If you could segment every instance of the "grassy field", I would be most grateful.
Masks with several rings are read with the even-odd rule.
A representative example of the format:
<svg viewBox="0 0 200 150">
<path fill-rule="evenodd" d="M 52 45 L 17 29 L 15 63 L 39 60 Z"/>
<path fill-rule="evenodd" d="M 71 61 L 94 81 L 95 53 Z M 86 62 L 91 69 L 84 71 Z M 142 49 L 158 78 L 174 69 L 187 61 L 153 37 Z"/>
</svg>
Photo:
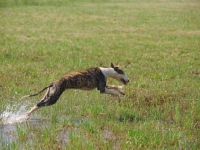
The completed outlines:
<svg viewBox="0 0 200 150">
<path fill-rule="evenodd" d="M 111 62 L 119 64 L 129 78 L 131 83 L 123 87 L 126 95 L 121 97 L 123 102 L 119 105 L 116 98 L 108 95 L 100 95 L 98 90 L 88 91 L 72 90 L 66 91 L 55 105 L 38 110 L 33 115 L 27 122 L 10 125 L 4 125 L 0 117 L 0 149 L 5 150 L 12 149 L 90 149 L 112 149 L 116 150 L 131 149 L 177 149 L 181 150 L 190 149 L 200 149 L 199 133 L 200 123 L 200 2 L 196 0 L 106 0 L 49 0 L 15 0 L 11 1 L 2 0 L 0 4 L 0 115 L 6 110 L 7 106 L 23 105 L 23 103 L 28 103 L 27 110 L 39 101 L 42 95 L 31 98 L 20 100 L 21 96 L 37 92 L 53 81 L 68 73 L 96 66 L 109 66 Z M 110 79 L 107 84 L 122 85 L 116 81 Z"/>
</svg>

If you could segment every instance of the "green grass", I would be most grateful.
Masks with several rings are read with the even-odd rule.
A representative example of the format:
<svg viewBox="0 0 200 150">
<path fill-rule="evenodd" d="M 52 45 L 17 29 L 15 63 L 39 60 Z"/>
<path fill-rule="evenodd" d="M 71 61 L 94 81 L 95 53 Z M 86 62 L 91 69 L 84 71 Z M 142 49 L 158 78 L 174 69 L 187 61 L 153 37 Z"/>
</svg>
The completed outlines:
<svg viewBox="0 0 200 150">
<path fill-rule="evenodd" d="M 131 81 L 124 89 L 127 96 L 123 96 L 121 105 L 117 104 L 117 99 L 108 95 L 101 95 L 95 90 L 89 92 L 76 90 L 66 91 L 55 105 L 37 110 L 33 115 L 37 122 L 30 121 L 16 125 L 16 133 L 9 133 L 15 137 L 12 142 L 4 142 L 4 137 L 0 135 L 0 149 L 129 149 L 199 149 L 200 107 L 200 14 L 200 2 L 196 0 L 173 0 L 165 1 L 154 0 L 150 1 L 128 0 L 95 0 L 77 1 L 63 0 L 37 0 L 31 1 L 22 0 L 0 1 L 0 114 L 4 111 L 7 105 L 14 103 L 21 103 L 20 97 L 38 91 L 53 81 L 68 73 L 96 66 L 108 66 L 111 62 L 119 64 Z M 40 100 L 39 96 L 21 101 L 29 101 L 34 105 Z M 111 78 L 108 84 L 121 84 Z"/>
</svg>

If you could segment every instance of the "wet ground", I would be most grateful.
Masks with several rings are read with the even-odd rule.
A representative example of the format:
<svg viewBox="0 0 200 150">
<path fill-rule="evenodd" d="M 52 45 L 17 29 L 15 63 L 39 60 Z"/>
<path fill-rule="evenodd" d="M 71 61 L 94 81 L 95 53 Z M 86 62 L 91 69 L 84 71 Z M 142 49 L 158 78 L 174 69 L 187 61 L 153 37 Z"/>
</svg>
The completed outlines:
<svg viewBox="0 0 200 150">
<path fill-rule="evenodd" d="M 19 133 L 18 131 L 20 127 L 20 130 L 24 130 L 25 127 L 26 129 L 28 125 L 29 128 L 42 129 L 47 128 L 51 123 L 50 121 L 43 119 L 37 119 L 31 118 L 27 121 L 18 123 L 10 124 L 0 124 L 0 146 L 1 148 L 1 144 L 11 144 L 13 142 L 17 142 L 19 139 Z M 57 133 L 57 137 L 56 137 L 58 142 L 62 145 L 69 143 L 69 131 L 65 129 L 66 130 L 59 130 Z M 30 145 L 32 142 L 32 138 L 30 132 L 28 135 L 27 141 Z M 29 132 L 29 130 L 26 131 Z"/>
<path fill-rule="evenodd" d="M 3 143 L 9 144 L 13 142 L 17 142 L 18 138 L 18 136 L 17 129 L 18 131 L 21 127 L 22 129 L 28 125 L 29 126 L 42 128 L 49 125 L 49 121 L 44 119 L 39 119 L 42 118 L 38 116 L 32 117 L 27 120 L 26 116 L 23 114 L 25 114 L 27 110 L 32 104 L 27 102 L 28 103 L 23 103 L 17 104 L 13 103 L 9 105 L 5 108 L 5 110 L 0 112 L 0 147 L 2 142 Z"/>
<path fill-rule="evenodd" d="M 13 142 L 17 142 L 19 139 L 19 130 L 22 130 L 23 132 L 29 132 L 30 128 L 34 129 L 32 130 L 39 129 L 49 128 L 52 122 L 49 120 L 37 115 L 33 115 L 28 119 L 27 120 L 24 114 L 25 114 L 27 110 L 27 108 L 31 108 L 29 107 L 33 105 L 28 103 L 29 104 L 16 104 L 8 105 L 5 109 L 4 111 L 0 112 L 0 148 L 2 143 L 6 144 L 10 144 Z M 57 131 L 57 141 L 62 145 L 69 143 L 69 133 L 68 129 L 63 128 L 63 129 Z M 78 125 L 88 119 L 86 118 L 80 118 L 82 119 L 78 119 L 74 120 L 74 124 L 77 125 Z M 32 139 L 31 135 L 28 135 L 28 137 L 27 142 L 32 143 Z M 27 127 L 27 131 L 24 131 L 23 130 L 26 130 Z"/>
<path fill-rule="evenodd" d="M 11 125 L 0 125 L 0 129 L 1 137 L 0 135 L 1 142 L 10 143 L 13 141 L 16 141 L 16 125 L 9 124 Z"/>
<path fill-rule="evenodd" d="M 0 112 L 0 149 L 1 149 L 2 144 L 10 144 L 13 142 L 18 142 L 19 138 L 19 130 L 21 130 L 26 133 L 30 133 L 25 135 L 27 135 L 27 142 L 31 144 L 33 142 L 32 139 L 33 137 L 31 136 L 32 128 L 34 133 L 36 128 L 36 130 L 39 129 L 49 128 L 52 122 L 50 120 L 42 118 L 41 116 L 34 115 L 30 117 L 27 121 L 24 117 L 24 115 L 29 107 L 33 105 L 32 104 L 28 104 L 24 105 L 19 104 L 17 105 L 9 105 L 5 110 L 5 111 Z M 66 145 L 70 140 L 70 132 L 67 128 L 63 127 L 62 129 L 62 126 L 60 130 L 58 129 L 56 135 L 57 133 L 56 139 L 60 144 L 62 146 Z M 107 143 L 108 141 L 112 141 L 116 142 L 115 135 L 114 137 L 113 132 L 106 128 L 105 130 L 104 128 L 103 134 L 104 142 Z M 73 123 L 76 127 L 77 126 L 85 122 L 90 121 L 90 119 L 86 117 L 87 118 L 81 118 L 74 120 L 73 119 Z M 118 146 L 116 143 L 113 148 L 118 150 Z"/>
</svg>

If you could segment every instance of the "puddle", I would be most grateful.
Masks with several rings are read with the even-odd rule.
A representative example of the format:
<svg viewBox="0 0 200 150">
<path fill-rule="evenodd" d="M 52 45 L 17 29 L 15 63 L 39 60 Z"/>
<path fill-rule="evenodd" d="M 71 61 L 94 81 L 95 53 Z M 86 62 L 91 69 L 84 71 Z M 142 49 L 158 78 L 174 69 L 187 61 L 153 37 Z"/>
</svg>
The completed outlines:
<svg viewBox="0 0 200 150">
<path fill-rule="evenodd" d="M 14 141 L 15 143 L 16 139 L 16 126 L 14 125 L 1 125 L 0 128 L 1 137 L 0 135 L 1 139 L 0 137 L 1 141 L 1 142 L 10 143 Z"/>
<path fill-rule="evenodd" d="M 27 120 L 25 115 L 24 115 L 27 111 L 33 104 L 29 102 L 12 102 L 11 104 L 7 105 L 7 106 L 3 112 L 0 112 L 0 148 L 2 144 L 5 143 L 9 144 L 13 142 L 17 142 L 18 138 L 17 129 L 17 127 L 22 127 L 27 125 L 27 123 L 31 126 L 38 126 L 41 128 L 49 123 L 48 121 L 39 119 L 34 119 L 31 115 L 31 118 Z"/>
<path fill-rule="evenodd" d="M 26 131 L 29 132 L 27 137 L 27 141 L 30 145 L 35 144 L 34 141 L 35 137 L 36 138 L 34 133 L 36 129 L 38 131 L 39 131 L 49 127 L 50 125 L 51 127 L 51 121 L 46 119 L 35 119 L 34 116 L 25 122 L 13 124 L 0 124 L 0 148 L 1 150 L 1 146 L 5 145 L 5 144 L 9 146 L 11 144 L 14 142 L 16 143 L 19 142 L 19 135 L 18 131 L 19 129 L 23 131 L 24 133 L 24 128 L 25 128 L 29 129 Z M 70 131 L 68 131 L 72 129 L 61 129 L 56 132 L 57 136 L 56 135 L 56 140 L 62 149 L 63 148 L 64 148 L 66 144 L 68 144 L 70 141 Z"/>
<path fill-rule="evenodd" d="M 0 141 L 4 143 L 8 143 L 17 142 L 18 138 L 17 128 L 20 127 L 18 128 L 22 128 L 26 126 L 27 126 L 27 122 L 29 126 L 33 126 L 41 128 L 43 128 L 49 125 L 49 121 L 46 120 L 36 119 L 31 118 L 25 122 L 9 124 L 0 124 Z"/>
<path fill-rule="evenodd" d="M 27 135 L 27 141 L 30 145 L 35 144 L 33 140 L 34 138 L 38 138 L 34 135 L 35 129 L 40 130 L 47 128 L 52 124 L 51 120 L 45 119 L 40 116 L 36 114 L 32 115 L 27 121 L 25 117 L 24 116 L 25 112 L 32 107 L 33 103 L 32 105 L 30 102 L 16 104 L 16 102 L 9 105 L 7 106 L 3 112 L 0 112 L 0 147 L 6 144 L 11 145 L 14 141 L 15 143 L 19 142 L 19 134 L 20 130 L 23 132 L 29 132 L 29 135 Z M 70 129 L 62 129 L 57 131 L 56 141 L 59 143 L 61 147 L 69 143 L 70 139 Z M 72 121 L 76 127 L 78 125 L 89 119 L 87 118 L 79 118 Z M 67 120 L 70 122 L 71 122 L 69 117 Z M 23 131 L 26 130 L 28 131 Z M 109 139 L 109 134 L 108 137 Z"/>
</svg>

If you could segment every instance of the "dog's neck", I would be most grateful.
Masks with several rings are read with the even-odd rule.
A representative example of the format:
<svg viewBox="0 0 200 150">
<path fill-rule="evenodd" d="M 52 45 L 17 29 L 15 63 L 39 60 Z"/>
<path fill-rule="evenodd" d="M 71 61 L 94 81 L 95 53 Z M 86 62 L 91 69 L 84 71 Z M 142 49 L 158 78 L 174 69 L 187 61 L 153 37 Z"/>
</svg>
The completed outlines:
<svg viewBox="0 0 200 150">
<path fill-rule="evenodd" d="M 113 78 L 114 77 L 116 72 L 115 73 L 114 68 L 109 68 L 99 67 L 99 68 L 106 78 L 110 77 Z"/>
</svg>

